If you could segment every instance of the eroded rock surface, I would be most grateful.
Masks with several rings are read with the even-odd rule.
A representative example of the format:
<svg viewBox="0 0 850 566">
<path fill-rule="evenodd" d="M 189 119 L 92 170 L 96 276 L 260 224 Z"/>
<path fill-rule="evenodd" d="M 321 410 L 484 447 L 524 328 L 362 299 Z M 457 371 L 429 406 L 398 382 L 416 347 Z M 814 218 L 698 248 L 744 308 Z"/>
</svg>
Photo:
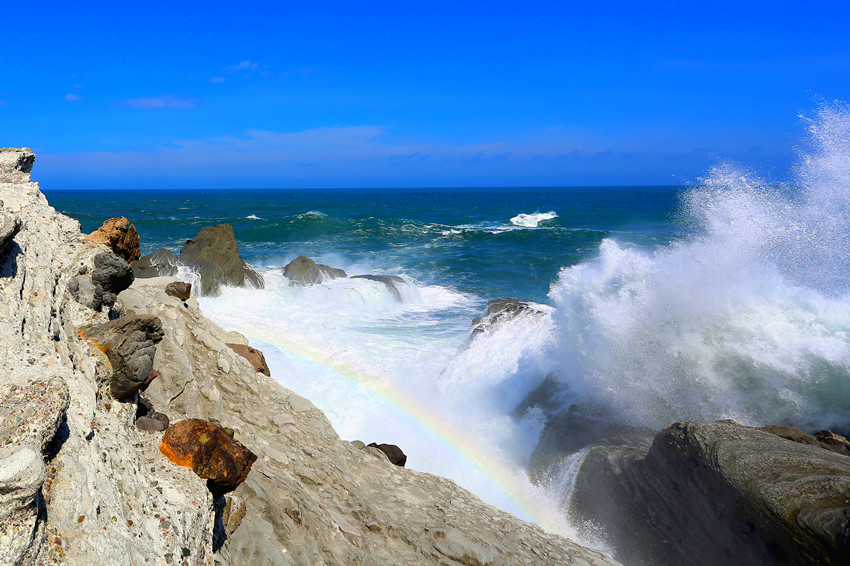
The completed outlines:
<svg viewBox="0 0 850 566">
<path fill-rule="evenodd" d="M 86 237 L 86 241 L 90 241 L 94 243 L 105 245 L 111 249 L 114 253 L 126 261 L 131 262 L 140 258 L 139 237 L 134 225 L 125 217 L 114 217 L 105 221 L 100 228 L 90 234 Z"/>
<path fill-rule="evenodd" d="M 22 184 L 30 182 L 30 173 L 35 161 L 35 155 L 30 148 L 17 148 L 7 147 L 5 148 L 0 148 L 0 183 L 9 184 Z"/>
<path fill-rule="evenodd" d="M 845 564 L 850 548 L 850 458 L 815 445 L 791 441 L 764 430 L 746 427 L 730 421 L 707 423 L 676 423 L 656 436 L 649 450 L 596 447 L 588 454 L 580 470 L 573 500 L 573 511 L 579 517 L 603 525 L 619 558 L 630 564 L 668 564 L 685 563 L 699 565 L 758 564 Z"/>
<path fill-rule="evenodd" d="M 200 290 L 204 296 L 213 296 L 219 294 L 221 286 L 249 287 L 260 288 L 264 285 L 262 277 L 251 268 L 239 255 L 238 247 L 232 226 L 227 223 L 203 228 L 194 239 L 188 240 L 180 253 L 180 262 L 196 271 L 200 277 Z"/>
</svg>

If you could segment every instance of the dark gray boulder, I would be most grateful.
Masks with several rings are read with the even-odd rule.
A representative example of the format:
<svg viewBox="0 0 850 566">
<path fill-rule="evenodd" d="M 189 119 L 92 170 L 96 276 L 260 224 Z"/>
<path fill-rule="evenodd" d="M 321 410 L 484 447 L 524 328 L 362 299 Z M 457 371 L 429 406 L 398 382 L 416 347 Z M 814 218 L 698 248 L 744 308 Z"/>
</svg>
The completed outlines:
<svg viewBox="0 0 850 566">
<path fill-rule="evenodd" d="M 203 296 L 214 296 L 219 294 L 222 286 L 263 288 L 264 284 L 262 277 L 251 268 L 240 256 L 233 229 L 229 223 L 203 228 L 194 239 L 188 240 L 180 253 L 180 262 L 196 271 L 200 277 L 200 291 Z"/>
<path fill-rule="evenodd" d="M 127 315 L 105 323 L 86 327 L 79 330 L 80 335 L 93 341 L 106 355 L 110 362 L 113 372 L 110 378 L 110 395 L 119 400 L 124 400 L 142 387 L 150 378 L 157 344 L 163 336 L 161 321 L 158 317 L 151 315 Z"/>
<path fill-rule="evenodd" d="M 177 274 L 179 258 L 174 252 L 164 248 L 159 248 L 153 252 L 142 257 L 131 264 L 136 278 L 150 278 L 164 276 L 173 276 Z"/>
<path fill-rule="evenodd" d="M 319 284 L 325 281 L 339 278 L 343 278 L 347 276 L 345 270 L 333 268 L 323 264 L 318 264 L 310 258 L 302 255 L 294 259 L 285 266 L 282 273 L 289 279 L 291 283 L 299 285 L 306 285 Z"/>
<path fill-rule="evenodd" d="M 392 464 L 402 467 L 404 467 L 408 458 L 397 445 L 383 443 L 379 444 L 373 442 L 367 445 L 369 447 L 375 448 L 384 453 Z"/>
<path fill-rule="evenodd" d="M 400 286 L 405 285 L 406 281 L 402 277 L 391 275 L 356 275 L 351 277 L 357 279 L 364 279 L 379 282 L 384 284 L 396 300 L 401 301 L 402 299 L 400 290 Z"/>
<path fill-rule="evenodd" d="M 82 274 L 71 279 L 68 284 L 68 289 L 76 301 L 97 311 L 101 311 L 105 307 L 110 308 L 117 299 L 117 294 L 128 288 L 134 280 L 133 270 L 127 262 L 113 253 L 101 253 L 94 256 L 94 268 L 91 275 Z"/>
<path fill-rule="evenodd" d="M 571 507 L 573 517 L 588 524 L 603 525 L 616 558 L 628 564 L 684 564 L 722 566 L 730 564 L 846 564 L 850 551 L 850 458 L 815 445 L 791 441 L 764 430 L 742 426 L 729 420 L 710 423 L 677 422 L 657 435 L 649 449 L 596 447 L 586 457 L 577 476 Z"/>
</svg>

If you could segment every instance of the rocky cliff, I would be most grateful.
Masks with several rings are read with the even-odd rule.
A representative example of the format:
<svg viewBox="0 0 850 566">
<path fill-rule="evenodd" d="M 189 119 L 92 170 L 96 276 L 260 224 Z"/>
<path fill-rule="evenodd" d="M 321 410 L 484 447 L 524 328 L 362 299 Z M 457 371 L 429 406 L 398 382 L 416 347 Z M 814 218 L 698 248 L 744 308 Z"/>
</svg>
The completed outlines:
<svg viewBox="0 0 850 566">
<path fill-rule="evenodd" d="M 203 317 L 194 299 L 183 300 L 164 291 L 171 278 L 131 279 L 122 260 L 103 245 L 85 240 L 78 223 L 54 211 L 29 175 L 34 157 L 29 150 L 0 150 L 0 226 L 12 226 L 0 252 L 0 352 L 5 370 L 0 378 L 0 564 L 289 564 L 296 565 L 339 564 L 615 564 L 610 557 L 544 531 L 486 504 L 448 480 L 395 466 L 379 451 L 340 439 L 322 413 L 307 400 L 285 389 L 226 344 L 243 342 Z M 241 468 L 237 490 L 223 495 L 193 469 L 167 459 L 161 431 L 140 429 L 135 422 L 143 411 L 173 425 L 190 417 L 217 424 L 258 459 Z"/>
</svg>

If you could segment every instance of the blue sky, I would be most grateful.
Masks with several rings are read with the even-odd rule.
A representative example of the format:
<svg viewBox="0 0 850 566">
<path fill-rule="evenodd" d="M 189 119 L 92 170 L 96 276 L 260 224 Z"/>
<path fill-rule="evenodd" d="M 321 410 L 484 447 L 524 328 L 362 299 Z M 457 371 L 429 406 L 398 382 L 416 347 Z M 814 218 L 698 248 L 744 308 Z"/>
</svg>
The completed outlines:
<svg viewBox="0 0 850 566">
<path fill-rule="evenodd" d="M 501 186 L 675 184 L 693 182 L 720 159 L 739 161 L 778 181 L 785 176 L 804 128 L 798 115 L 813 112 L 818 100 L 850 100 L 850 2 L 749 2 L 531 2 L 328 2 L 88 3 L 84 5 L 29 2 L 4 27 L 0 61 L 0 146 L 30 146 L 39 154 L 34 177 L 48 188 Z"/>
</svg>

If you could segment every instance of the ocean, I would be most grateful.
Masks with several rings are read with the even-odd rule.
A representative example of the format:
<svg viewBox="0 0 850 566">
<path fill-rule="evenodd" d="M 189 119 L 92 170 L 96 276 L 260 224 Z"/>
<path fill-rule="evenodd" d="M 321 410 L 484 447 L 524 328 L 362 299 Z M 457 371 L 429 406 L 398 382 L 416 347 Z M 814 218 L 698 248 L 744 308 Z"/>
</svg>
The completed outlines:
<svg viewBox="0 0 850 566">
<path fill-rule="evenodd" d="M 613 421 L 659 429 L 677 420 L 734 419 L 748 425 L 787 424 L 807 429 L 850 429 L 850 147 L 847 115 L 826 108 L 812 125 L 810 150 L 802 154 L 788 186 L 769 185 L 750 172 L 724 163 L 709 172 L 700 184 L 688 187 L 616 187 L 343 190 L 45 191 L 53 207 L 79 220 L 87 233 L 112 216 L 128 216 L 140 232 L 143 254 L 162 246 L 176 251 L 205 225 L 233 224 L 242 256 L 266 278 L 264 290 L 227 289 L 219 298 L 200 297 L 204 313 L 226 329 L 242 331 L 265 355 L 274 377 L 321 408 L 342 438 L 398 444 L 408 456 L 407 467 L 450 477 L 486 501 L 553 530 L 580 539 L 562 510 L 577 459 L 566 459 L 548 482 L 531 483 L 525 471 L 547 416 L 543 410 L 516 412 L 515 408 L 550 375 L 561 387 L 547 411 L 564 410 L 574 404 L 593 408 Z M 305 288 L 289 286 L 280 269 L 301 253 L 351 274 L 397 274 L 408 282 L 397 297 L 381 283 L 362 279 L 340 279 Z M 521 317 L 471 341 L 471 320 L 482 313 L 488 300 L 504 297 L 535 301 L 546 316 Z"/>
</svg>

